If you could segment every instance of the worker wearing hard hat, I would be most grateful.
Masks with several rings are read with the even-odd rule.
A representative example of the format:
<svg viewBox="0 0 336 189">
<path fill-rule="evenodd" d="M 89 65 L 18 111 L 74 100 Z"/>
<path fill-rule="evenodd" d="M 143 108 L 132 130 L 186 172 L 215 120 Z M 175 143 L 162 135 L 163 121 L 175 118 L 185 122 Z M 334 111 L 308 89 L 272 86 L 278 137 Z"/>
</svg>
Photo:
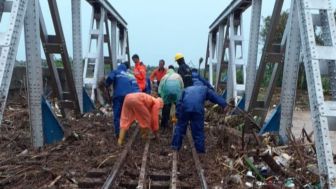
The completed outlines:
<svg viewBox="0 0 336 189">
<path fill-rule="evenodd" d="M 187 128 L 190 121 L 191 129 L 195 147 L 198 153 L 205 153 L 205 147 L 204 143 L 205 139 L 204 132 L 204 104 L 207 99 L 214 103 L 219 104 L 221 107 L 225 108 L 227 105 L 224 99 L 216 94 L 213 90 L 209 89 L 205 85 L 197 86 L 191 86 L 185 89 L 182 94 L 180 99 L 177 104 L 176 109 L 176 116 L 178 119 L 177 125 L 175 127 L 172 143 L 172 149 L 178 150 L 181 148 L 183 137 L 186 133 Z"/>
<path fill-rule="evenodd" d="M 151 130 L 156 138 L 158 138 L 157 133 L 159 129 L 159 113 L 163 106 L 163 102 L 161 98 L 155 98 L 145 93 L 134 93 L 126 96 L 122 109 L 121 118 L 121 129 L 118 141 L 118 145 L 122 145 L 127 131 L 133 122 L 134 122 L 136 119 L 142 131 L 144 137 L 146 137 L 146 131 Z"/>
<path fill-rule="evenodd" d="M 119 65 L 117 69 L 110 72 L 105 82 L 105 87 L 107 88 L 113 84 L 113 97 L 112 101 L 113 105 L 114 121 L 114 126 L 115 130 L 114 131 L 117 138 L 118 138 L 120 129 L 120 120 L 121 112 L 124 100 L 126 95 L 132 93 L 139 92 L 139 89 L 136 81 L 134 76 L 131 74 L 127 72 L 127 69 L 129 64 L 127 63 L 123 63 Z"/>
<path fill-rule="evenodd" d="M 178 64 L 179 66 L 178 70 L 178 74 L 180 74 L 183 80 L 185 88 L 193 85 L 192 79 L 192 75 L 190 67 L 186 64 L 184 58 L 183 54 L 179 53 L 178 52 L 175 56 L 175 60 Z"/>
<path fill-rule="evenodd" d="M 132 56 L 132 59 L 135 64 L 134 70 L 133 72 L 139 86 L 139 88 L 141 92 L 145 92 L 146 84 L 146 68 L 142 61 L 140 61 L 140 59 L 138 55 L 136 54 Z"/>
<path fill-rule="evenodd" d="M 177 100 L 179 99 L 181 94 L 184 87 L 183 81 L 180 75 L 176 73 L 173 66 L 169 66 L 169 68 L 166 75 L 162 78 L 158 89 L 159 94 L 163 100 L 164 104 L 164 106 L 162 112 L 161 127 L 163 131 L 167 128 L 170 115 L 171 107 L 172 105 L 176 104 Z M 173 112 L 172 121 L 174 125 L 176 121 L 175 115 L 175 112 Z M 174 107 L 173 110 L 175 109 Z"/>
</svg>

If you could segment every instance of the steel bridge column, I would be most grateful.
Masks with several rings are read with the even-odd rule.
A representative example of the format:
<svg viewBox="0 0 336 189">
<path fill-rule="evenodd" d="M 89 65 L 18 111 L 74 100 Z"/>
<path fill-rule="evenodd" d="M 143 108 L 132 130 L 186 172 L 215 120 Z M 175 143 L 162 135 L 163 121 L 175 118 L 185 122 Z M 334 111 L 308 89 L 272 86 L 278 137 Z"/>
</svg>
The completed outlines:
<svg viewBox="0 0 336 189">
<path fill-rule="evenodd" d="M 15 0 L 11 2 L 9 1 L 5 1 L 3 11 L 6 12 L 10 12 L 10 24 L 6 32 L 0 34 L 0 124 L 2 121 L 4 112 L 7 100 L 8 93 L 13 72 L 15 61 L 19 43 L 19 41 L 22 30 L 28 0 Z"/>
<path fill-rule="evenodd" d="M 232 13 L 229 18 L 229 53 L 228 79 L 227 86 L 227 101 L 228 101 L 233 98 L 236 103 L 238 99 L 238 95 L 243 95 L 243 94 L 245 90 L 245 70 L 243 46 L 243 36 L 242 15 L 240 14 L 238 15 L 234 13 Z M 243 83 L 241 84 L 237 83 L 237 67 L 242 68 L 243 79 Z M 239 57 L 238 51 L 240 47 L 241 53 Z"/>
<path fill-rule="evenodd" d="M 335 112 L 336 101 L 325 101 L 323 91 L 320 66 L 322 62 L 327 60 L 335 64 L 336 60 L 335 52 L 336 50 L 336 29 L 334 15 L 330 0 L 324 0 L 320 2 L 309 0 L 296 0 L 297 10 L 298 10 L 301 41 L 302 49 L 304 56 L 304 61 L 308 87 L 310 105 L 314 131 L 314 135 L 317 153 L 318 166 L 320 171 L 321 187 L 333 188 L 334 189 L 336 188 L 336 172 L 330 138 L 330 131 L 335 130 L 336 110 Z M 315 37 L 314 27 L 319 26 L 329 28 L 321 31 L 328 37 L 323 45 L 317 45 Z"/>
<path fill-rule="evenodd" d="M 216 39 L 214 39 L 215 34 L 211 33 L 209 35 L 209 58 L 208 60 L 209 64 L 208 62 L 209 68 L 209 81 L 212 86 L 213 84 L 213 65 L 215 56 L 216 46 Z"/>
<path fill-rule="evenodd" d="M 286 143 L 288 140 L 287 134 L 287 130 L 291 128 L 292 124 L 293 113 L 295 105 L 298 75 L 300 62 L 300 47 L 301 43 L 300 38 L 300 33 L 298 20 L 297 9 L 293 0 L 292 2 L 290 14 L 288 18 L 288 25 L 287 23 L 288 28 L 286 48 L 284 69 L 282 82 L 281 99 L 281 113 L 280 128 L 279 133 L 281 137 L 282 141 Z"/>
<path fill-rule="evenodd" d="M 129 40 L 129 36 L 128 31 L 126 32 L 127 38 L 127 43 L 126 41 L 127 47 L 126 47 L 127 61 L 130 62 L 131 61 L 130 52 Z"/>
<path fill-rule="evenodd" d="M 328 12 L 326 11 L 320 11 L 320 18 L 322 30 L 322 39 L 325 46 L 331 46 L 333 45 L 333 41 L 332 36 L 330 32 L 331 27 L 330 29 L 328 22 Z M 335 61 L 327 61 L 328 70 L 330 86 L 330 91 L 332 98 L 333 101 L 336 101 L 336 66 Z M 334 17 L 331 18 L 329 18 L 334 20 Z M 332 21 L 332 23 L 335 23 L 335 21 Z"/>
<path fill-rule="evenodd" d="M 123 33 L 121 40 L 120 38 L 121 52 L 122 60 L 125 61 L 127 60 L 127 39 L 128 35 L 127 37 L 127 32 L 125 28 L 123 28 L 121 32 L 122 32 L 122 35 Z"/>
<path fill-rule="evenodd" d="M 262 0 L 253 0 L 252 3 L 252 14 L 250 28 L 250 37 L 249 42 L 248 57 L 247 64 L 246 87 L 245 96 L 246 94 L 245 109 L 247 110 L 250 103 L 250 99 L 252 94 L 253 89 L 257 71 L 257 66 L 258 48 L 259 38 L 260 22 L 261 18 Z"/>
<path fill-rule="evenodd" d="M 43 91 L 42 65 L 41 57 L 40 40 L 39 12 L 39 0 L 29 0 L 26 13 L 24 25 L 25 25 L 25 37 L 26 59 L 27 85 L 28 93 L 29 115 L 31 130 L 31 134 L 32 142 L 34 147 L 40 147 L 44 145 L 44 139 L 43 128 L 42 115 L 41 102 Z"/>
<path fill-rule="evenodd" d="M 117 67 L 117 57 L 118 53 L 117 44 L 118 43 L 117 36 L 117 21 L 115 20 L 111 20 L 111 35 L 112 57 L 113 68 L 116 69 Z"/>
<path fill-rule="evenodd" d="M 81 19 L 81 0 L 73 0 L 71 1 L 72 5 L 72 21 L 73 53 L 73 65 L 72 67 L 74 78 L 78 99 L 81 113 L 83 113 L 83 76 L 82 78 L 83 72 L 82 51 L 82 40 Z"/>
<path fill-rule="evenodd" d="M 217 61 L 216 74 L 216 78 L 215 83 L 216 89 L 219 84 L 220 79 L 221 75 L 221 67 L 225 65 L 222 65 L 223 62 L 225 49 L 224 44 L 224 39 L 225 25 L 220 25 L 218 30 L 217 45 Z M 214 84 L 212 83 L 211 83 L 212 85 Z"/>
</svg>

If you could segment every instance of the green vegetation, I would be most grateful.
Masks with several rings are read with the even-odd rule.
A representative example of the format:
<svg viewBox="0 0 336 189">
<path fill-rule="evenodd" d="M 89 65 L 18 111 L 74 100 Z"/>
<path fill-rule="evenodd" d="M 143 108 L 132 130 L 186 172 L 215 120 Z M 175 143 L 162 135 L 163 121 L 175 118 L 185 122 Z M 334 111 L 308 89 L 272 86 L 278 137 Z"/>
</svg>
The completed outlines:
<svg viewBox="0 0 336 189">
<path fill-rule="evenodd" d="M 275 43 L 280 43 L 285 29 L 288 17 L 288 11 L 284 11 L 286 12 L 282 12 L 276 34 L 275 35 Z M 264 18 L 263 23 L 264 23 L 261 29 L 260 35 L 261 39 L 260 41 L 263 45 L 264 44 L 267 36 L 271 20 L 271 16 L 268 16 Z M 300 67 L 298 83 L 298 88 L 302 90 L 307 90 L 306 75 L 305 76 L 304 65 L 302 64 L 301 63 Z M 262 87 L 263 86 L 267 85 L 271 78 L 273 67 L 274 69 L 274 64 L 267 64 L 264 79 L 262 83 Z M 316 27 L 315 30 L 315 36 L 317 45 L 325 45 L 325 40 L 324 42 L 322 36 L 323 34 L 321 28 Z M 326 93 L 327 95 L 330 91 L 330 83 L 329 76 L 322 76 L 322 83 L 325 95 Z M 277 86 L 280 87 L 282 83 L 282 75 L 277 81 Z M 336 19 L 336 11 L 334 15 Z"/>
</svg>

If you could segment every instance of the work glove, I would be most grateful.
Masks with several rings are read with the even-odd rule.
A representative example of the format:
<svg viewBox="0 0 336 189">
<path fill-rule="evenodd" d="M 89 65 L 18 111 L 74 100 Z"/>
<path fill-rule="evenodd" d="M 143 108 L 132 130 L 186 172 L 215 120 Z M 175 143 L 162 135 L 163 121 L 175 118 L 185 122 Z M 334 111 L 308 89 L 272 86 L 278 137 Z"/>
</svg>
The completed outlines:
<svg viewBox="0 0 336 189">
<path fill-rule="evenodd" d="M 235 107 L 235 100 L 233 99 L 231 99 L 228 104 L 228 106 L 232 108 Z"/>
<path fill-rule="evenodd" d="M 98 83 L 98 88 L 102 91 L 104 91 L 106 88 L 105 83 L 105 79 L 103 76 L 103 79 L 102 77 Z"/>
<path fill-rule="evenodd" d="M 177 124 L 177 120 L 176 116 L 173 115 L 171 118 L 171 122 L 175 127 L 176 122 Z"/>
<path fill-rule="evenodd" d="M 212 106 L 212 109 L 214 109 L 218 107 L 218 104 L 216 104 Z"/>
<path fill-rule="evenodd" d="M 172 124 L 175 125 L 176 125 L 177 121 L 176 117 L 173 117 L 172 120 Z"/>
</svg>

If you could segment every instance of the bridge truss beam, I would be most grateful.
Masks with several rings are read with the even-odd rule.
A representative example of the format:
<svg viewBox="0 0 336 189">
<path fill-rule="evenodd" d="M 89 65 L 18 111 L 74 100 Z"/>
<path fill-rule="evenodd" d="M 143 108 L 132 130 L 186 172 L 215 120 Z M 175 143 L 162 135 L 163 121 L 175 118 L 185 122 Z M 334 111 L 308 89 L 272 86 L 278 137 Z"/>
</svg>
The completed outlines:
<svg viewBox="0 0 336 189">
<path fill-rule="evenodd" d="M 74 111 L 78 117 L 83 111 L 83 68 L 82 45 L 81 4 L 81 0 L 75 0 L 71 1 L 72 11 L 73 63 L 70 62 L 70 58 L 67 48 L 59 12 L 56 0 L 48 0 L 49 12 L 42 11 L 39 5 L 39 0 L 0 0 L 0 22 L 7 22 L 3 18 L 3 14 L 9 14 L 9 25 L 5 33 L 0 33 L 0 94 L 1 98 L 0 107 L 0 123 L 2 120 L 11 80 L 23 25 L 25 30 L 24 38 L 26 51 L 27 79 L 30 123 L 32 134 L 32 142 L 34 147 L 39 147 L 51 140 L 46 139 L 46 123 L 51 120 L 57 121 L 56 115 L 50 109 L 46 110 L 50 113 L 45 113 L 43 108 L 44 97 L 42 73 L 42 64 L 40 50 L 41 42 L 43 47 L 51 77 L 53 81 L 52 91 L 56 96 L 62 115 L 66 116 L 68 111 Z M 102 20 L 106 27 L 106 31 L 101 39 L 103 43 L 107 43 L 109 55 L 106 58 L 101 52 L 98 58 L 109 63 L 111 68 L 115 68 L 117 64 L 118 53 L 124 57 L 129 59 L 129 54 L 127 26 L 126 22 L 107 0 L 86 0 L 95 10 L 101 10 L 107 18 Z M 55 54 L 60 56 L 62 60 L 62 64 L 65 74 L 65 84 L 63 87 L 55 62 Z M 43 13 L 51 14 L 55 35 L 48 34 L 46 25 L 43 18 Z M 111 26 L 115 31 L 110 32 L 107 21 L 108 20 L 112 21 Z M 46 119 L 43 115 L 47 115 L 54 117 Z M 102 70 L 100 76 L 105 76 Z"/>
</svg>

